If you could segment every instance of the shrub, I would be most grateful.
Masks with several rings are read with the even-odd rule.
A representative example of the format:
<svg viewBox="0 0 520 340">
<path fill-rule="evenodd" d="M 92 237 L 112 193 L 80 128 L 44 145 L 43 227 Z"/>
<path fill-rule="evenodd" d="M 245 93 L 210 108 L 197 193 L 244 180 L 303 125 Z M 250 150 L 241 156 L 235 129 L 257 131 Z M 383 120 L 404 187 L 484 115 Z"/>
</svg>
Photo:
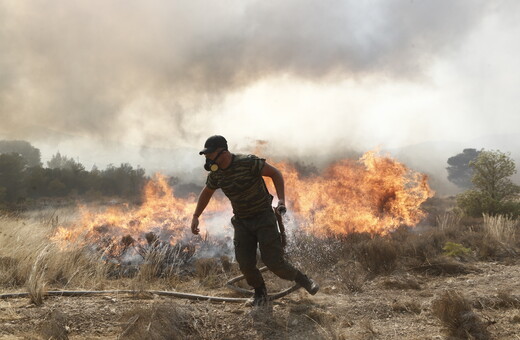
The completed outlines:
<svg viewBox="0 0 520 340">
<path fill-rule="evenodd" d="M 449 289 L 432 303 L 432 309 L 433 313 L 442 323 L 447 333 L 451 336 L 462 339 L 470 339 L 485 340 L 490 339 L 490 335 L 478 316 L 473 312 L 471 303 L 460 293 Z"/>
<path fill-rule="evenodd" d="M 379 274 L 390 273 L 397 267 L 398 250 L 395 242 L 386 238 L 377 236 L 369 240 L 361 242 L 354 247 L 355 256 L 359 262 L 363 265 L 368 272 L 375 275 Z"/>
<path fill-rule="evenodd" d="M 444 255 L 452 257 L 463 257 L 468 254 L 471 253 L 471 250 L 458 243 L 450 242 L 446 242 L 445 246 L 443 247 Z"/>
</svg>

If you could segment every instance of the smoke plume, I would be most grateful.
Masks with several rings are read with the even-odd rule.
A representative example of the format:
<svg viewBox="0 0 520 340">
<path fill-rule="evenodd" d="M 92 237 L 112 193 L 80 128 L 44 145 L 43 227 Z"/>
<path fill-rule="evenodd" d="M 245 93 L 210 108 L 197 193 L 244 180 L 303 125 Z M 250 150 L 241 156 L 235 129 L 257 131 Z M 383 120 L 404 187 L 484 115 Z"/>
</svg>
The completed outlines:
<svg viewBox="0 0 520 340">
<path fill-rule="evenodd" d="M 274 77 L 296 78 L 309 83 L 327 83 L 349 79 L 415 80 L 422 77 L 424 69 L 440 55 L 458 46 L 479 21 L 486 6 L 483 1 L 435 1 L 383 0 L 367 2 L 351 0 L 300 1 L 242 1 L 212 2 L 196 0 L 182 1 L 107 1 L 103 0 L 11 1 L 0 2 L 0 132 L 4 137 L 35 138 L 79 136 L 83 138 L 120 140 L 130 140 L 139 145 L 149 144 L 175 146 L 196 143 L 219 127 L 212 116 L 226 97 L 262 80 Z"/>
</svg>

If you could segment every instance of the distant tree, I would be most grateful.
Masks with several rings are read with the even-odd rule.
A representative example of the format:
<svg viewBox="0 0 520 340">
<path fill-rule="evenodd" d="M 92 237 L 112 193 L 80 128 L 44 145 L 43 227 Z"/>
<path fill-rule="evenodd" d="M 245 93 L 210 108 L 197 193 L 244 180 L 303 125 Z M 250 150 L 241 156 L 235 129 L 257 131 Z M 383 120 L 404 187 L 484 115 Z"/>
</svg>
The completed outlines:
<svg viewBox="0 0 520 340">
<path fill-rule="evenodd" d="M 146 181 L 145 170 L 141 168 L 134 169 L 129 163 L 122 163 L 120 167 L 116 167 L 111 164 L 107 166 L 106 170 L 105 170 L 100 173 L 101 179 L 101 189 L 104 195 L 132 196 L 139 195 Z"/>
<path fill-rule="evenodd" d="M 39 167 L 31 167 L 25 170 L 25 178 L 24 180 L 27 193 L 29 197 L 37 198 L 38 197 L 47 195 L 47 190 L 48 184 L 51 179 L 51 175 L 52 171 L 50 169 Z"/>
<path fill-rule="evenodd" d="M 468 148 L 463 150 L 463 152 L 449 158 L 447 162 L 450 165 L 446 168 L 448 172 L 448 180 L 456 185 L 461 188 L 465 189 L 469 189 L 473 187 L 472 183 L 473 169 L 470 165 L 470 162 L 476 160 L 481 151 L 477 151 L 476 149 Z"/>
<path fill-rule="evenodd" d="M 65 196 L 70 190 L 70 188 L 66 188 L 68 187 L 58 179 L 54 179 L 48 184 L 47 191 L 50 196 Z"/>
<path fill-rule="evenodd" d="M 19 200 L 25 197 L 24 188 L 24 173 L 27 163 L 26 159 L 17 153 L 12 153 L 10 154 L 0 154 L 0 195 L 4 201 L 11 203 L 15 203 Z"/>
<path fill-rule="evenodd" d="M 75 159 L 64 156 L 62 156 L 58 151 L 56 154 L 52 156 L 51 160 L 47 162 L 47 167 L 51 169 L 64 169 L 76 171 L 81 171 L 85 170 L 84 166 L 80 163 L 73 160 Z"/>
<path fill-rule="evenodd" d="M 20 140 L 0 140 L 0 154 L 16 153 L 22 156 L 26 161 L 28 167 L 41 166 L 41 155 L 40 150 L 32 146 L 29 142 Z"/>
<path fill-rule="evenodd" d="M 513 183 L 509 177 L 516 173 L 515 163 L 508 154 L 498 151 L 481 151 L 476 160 L 469 162 L 474 171 L 472 182 L 475 188 L 457 196 L 457 204 L 469 215 L 476 216 L 480 216 L 484 213 L 493 214 L 511 214 L 516 216 L 520 214 L 520 204 L 516 201 L 520 192 L 520 186 Z"/>
</svg>

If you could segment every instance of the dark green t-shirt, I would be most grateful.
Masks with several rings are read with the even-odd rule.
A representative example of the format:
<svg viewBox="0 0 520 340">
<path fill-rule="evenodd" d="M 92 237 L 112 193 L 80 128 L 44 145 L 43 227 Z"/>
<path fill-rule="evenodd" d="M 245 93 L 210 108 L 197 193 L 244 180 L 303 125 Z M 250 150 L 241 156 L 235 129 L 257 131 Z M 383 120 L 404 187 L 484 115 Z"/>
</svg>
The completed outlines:
<svg viewBox="0 0 520 340">
<path fill-rule="evenodd" d="M 209 174 L 205 185 L 212 190 L 221 189 L 231 202 L 234 214 L 240 218 L 246 218 L 254 216 L 264 212 L 272 208 L 272 197 L 268 191 L 261 175 L 262 170 L 265 164 L 265 160 L 253 155 L 232 154 L 232 162 L 228 168 L 224 170 L 220 169 Z"/>
</svg>

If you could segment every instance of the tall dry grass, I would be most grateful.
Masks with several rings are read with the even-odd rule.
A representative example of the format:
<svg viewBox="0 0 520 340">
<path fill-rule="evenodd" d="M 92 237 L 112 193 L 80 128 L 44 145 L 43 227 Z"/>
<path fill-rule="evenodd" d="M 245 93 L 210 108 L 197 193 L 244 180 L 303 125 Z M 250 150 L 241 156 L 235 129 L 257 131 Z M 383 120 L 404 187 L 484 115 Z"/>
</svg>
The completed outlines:
<svg viewBox="0 0 520 340">
<path fill-rule="evenodd" d="M 442 230 L 447 230 L 452 229 L 460 225 L 461 219 L 462 219 L 462 215 L 458 213 L 454 212 L 445 212 L 444 214 L 437 216 L 436 220 L 438 228 Z"/>
<path fill-rule="evenodd" d="M 27 288 L 33 302 L 39 304 L 46 287 L 61 288 L 97 288 L 106 276 L 108 266 L 100 260 L 100 254 L 83 248 L 73 248 L 69 250 L 61 249 L 50 240 L 59 220 L 58 213 L 50 214 L 43 212 L 39 215 L 33 212 L 28 216 L 0 216 L 0 287 L 12 289 Z M 70 212 L 61 210 L 60 214 L 67 216 Z"/>
<path fill-rule="evenodd" d="M 518 230 L 520 222 L 518 219 L 513 219 L 512 217 L 504 215 L 494 215 L 483 214 L 483 225 L 485 230 L 488 235 L 494 238 L 500 242 L 507 244 L 514 244 L 518 236 Z"/>
</svg>

